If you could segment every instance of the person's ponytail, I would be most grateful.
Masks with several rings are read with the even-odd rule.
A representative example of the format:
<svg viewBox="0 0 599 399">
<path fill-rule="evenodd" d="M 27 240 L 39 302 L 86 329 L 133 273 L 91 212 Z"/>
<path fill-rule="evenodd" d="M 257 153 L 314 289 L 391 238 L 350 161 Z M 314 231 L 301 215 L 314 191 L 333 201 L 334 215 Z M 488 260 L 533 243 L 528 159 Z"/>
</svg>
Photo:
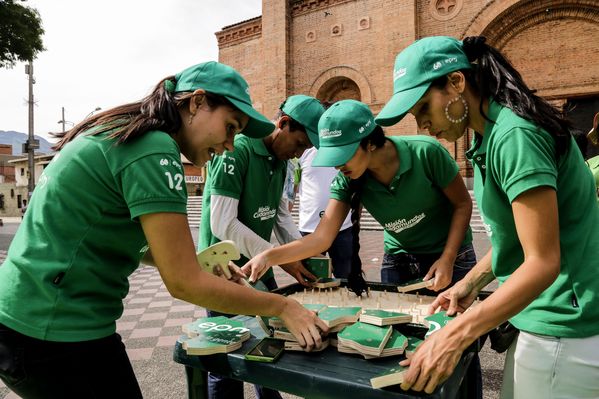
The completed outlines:
<svg viewBox="0 0 599 399">
<path fill-rule="evenodd" d="M 361 198 L 362 189 L 366 176 L 362 175 L 360 178 L 350 181 L 349 186 L 351 194 L 350 200 L 351 214 L 350 219 L 352 223 L 352 248 L 351 267 L 348 276 L 348 289 L 353 292 L 358 296 L 361 296 L 363 292 L 367 291 L 367 286 L 362 268 L 362 263 L 359 255 L 360 245 L 360 239 L 359 235 L 360 231 L 360 222 L 362 209 Z"/>
<path fill-rule="evenodd" d="M 571 135 L 570 131 L 571 125 L 563 116 L 559 110 L 537 95 L 525 84 L 520 74 L 500 52 L 486 43 L 486 38 L 481 36 L 474 36 L 463 39 L 463 48 L 464 52 L 474 67 L 472 73 L 466 76 L 476 88 L 481 98 L 481 105 L 483 99 L 491 97 L 500 104 L 512 110 L 515 114 L 536 124 L 541 127 L 554 137 L 558 156 L 564 154 L 570 145 Z"/>
</svg>

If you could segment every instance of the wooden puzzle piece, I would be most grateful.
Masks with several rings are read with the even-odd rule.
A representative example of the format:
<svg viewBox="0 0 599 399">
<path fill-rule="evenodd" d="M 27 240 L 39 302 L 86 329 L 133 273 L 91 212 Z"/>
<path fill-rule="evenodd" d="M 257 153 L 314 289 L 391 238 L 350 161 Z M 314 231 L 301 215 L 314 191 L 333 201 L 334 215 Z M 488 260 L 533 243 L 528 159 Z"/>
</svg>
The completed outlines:
<svg viewBox="0 0 599 399">
<path fill-rule="evenodd" d="M 284 346 L 285 350 L 288 351 L 305 351 L 305 348 L 301 347 L 297 341 L 290 341 L 286 340 Z M 327 339 L 323 339 L 321 347 L 319 348 L 314 347 L 311 352 L 319 352 L 325 349 L 329 346 L 329 340 Z"/>
<path fill-rule="evenodd" d="M 378 309 L 364 309 L 360 317 L 360 321 L 363 322 L 380 326 L 391 325 L 395 324 L 408 323 L 412 321 L 412 315 L 405 313 L 389 311 Z"/>
<path fill-rule="evenodd" d="M 357 322 L 348 326 L 338 333 L 337 337 L 338 341 L 338 345 L 349 347 L 358 351 L 362 354 L 374 356 L 379 356 L 386 345 L 393 331 L 392 327 L 380 327 L 369 324 Z"/>
<path fill-rule="evenodd" d="M 223 275 L 229 280 L 233 277 L 232 276 L 228 266 L 230 261 L 236 260 L 240 259 L 240 253 L 233 241 L 225 240 L 214 244 L 197 253 L 196 256 L 198 262 L 201 266 L 203 270 L 212 274 L 219 275 L 219 270 L 221 270 Z"/>
<path fill-rule="evenodd" d="M 456 317 L 454 316 L 448 316 L 445 311 L 441 311 L 429 316 L 424 318 L 425 324 L 429 327 L 429 331 L 426 333 L 425 338 L 426 338 L 446 325 Z"/>
<path fill-rule="evenodd" d="M 330 327 L 333 327 L 339 324 L 346 323 L 352 323 L 356 322 L 359 318 L 361 311 L 362 307 L 328 307 L 321 311 L 318 316 Z"/>
<path fill-rule="evenodd" d="M 339 287 L 341 283 L 341 279 L 329 278 L 320 278 L 313 283 L 312 282 L 312 287 L 322 289 L 330 288 Z"/>
<path fill-rule="evenodd" d="M 396 288 L 400 293 L 404 293 L 412 291 L 419 289 L 431 287 L 434 283 L 434 279 L 430 279 L 425 281 L 421 278 L 413 280 L 401 284 Z"/>
<path fill-rule="evenodd" d="M 408 345 L 408 338 L 402 334 L 395 330 L 393 330 L 391 335 L 387 343 L 379 356 L 373 356 L 364 354 L 364 359 L 370 359 L 382 357 L 386 357 L 395 356 L 403 354 L 406 349 Z"/>
<path fill-rule="evenodd" d="M 403 367 L 398 365 L 385 371 L 379 375 L 370 379 L 370 381 L 373 388 L 377 389 L 393 385 L 402 384 L 404 376 L 408 369 L 408 367 Z"/>
<path fill-rule="evenodd" d="M 202 318 L 183 326 L 183 331 L 188 335 L 179 339 L 187 353 L 191 355 L 207 355 L 217 353 L 226 353 L 238 349 L 245 340 L 249 339 L 250 335 L 250 330 L 244 326 L 242 322 L 222 316 L 218 317 L 212 317 Z"/>
<path fill-rule="evenodd" d="M 422 339 L 415 337 L 409 336 L 407 337 L 408 343 L 405 349 L 405 354 L 409 355 L 413 354 L 416 350 L 424 341 Z"/>
<path fill-rule="evenodd" d="M 320 256 L 314 256 L 316 257 L 311 257 L 302 261 L 304 267 L 314 275 L 317 279 L 324 278 L 331 278 L 332 274 L 332 265 L 330 257 Z"/>
</svg>

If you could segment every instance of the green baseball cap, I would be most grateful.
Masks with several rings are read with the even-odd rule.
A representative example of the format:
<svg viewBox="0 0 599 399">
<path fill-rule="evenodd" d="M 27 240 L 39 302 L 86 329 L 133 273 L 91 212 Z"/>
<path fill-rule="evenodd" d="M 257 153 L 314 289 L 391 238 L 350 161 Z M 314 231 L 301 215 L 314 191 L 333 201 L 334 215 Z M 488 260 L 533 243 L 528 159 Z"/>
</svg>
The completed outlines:
<svg viewBox="0 0 599 399">
<path fill-rule="evenodd" d="M 461 69 L 470 69 L 471 65 L 462 48 L 462 42 L 454 38 L 446 36 L 434 36 L 417 40 L 397 55 L 393 72 L 394 94 L 375 119 L 380 126 L 390 126 L 400 121 L 425 93 L 435 79 Z"/>
<path fill-rule="evenodd" d="M 336 167 L 344 164 L 353 157 L 362 139 L 367 136 L 374 130 L 376 126 L 373 115 L 368 106 L 361 102 L 354 100 L 343 100 L 335 103 L 323 113 L 319 121 L 318 126 L 320 146 L 314 159 L 311 166 L 323 166 Z"/>
<path fill-rule="evenodd" d="M 318 123 L 321 116 L 325 111 L 325 110 L 320 101 L 313 97 L 304 95 L 294 95 L 287 98 L 285 102 L 279 107 L 283 112 L 302 125 L 306 130 L 306 132 L 311 143 L 317 148 L 319 148 L 318 127 Z"/>
<path fill-rule="evenodd" d="M 249 87 L 247 83 L 243 78 L 236 70 L 229 66 L 218 62 L 211 61 L 192 66 L 175 75 L 176 83 L 174 91 L 179 92 L 194 91 L 198 89 L 202 89 L 211 93 L 223 96 L 242 112 L 250 118 L 245 128 L 241 133 L 253 138 L 262 138 L 272 133 L 275 128 L 274 124 L 267 118 L 253 108 L 249 92 Z"/>
</svg>

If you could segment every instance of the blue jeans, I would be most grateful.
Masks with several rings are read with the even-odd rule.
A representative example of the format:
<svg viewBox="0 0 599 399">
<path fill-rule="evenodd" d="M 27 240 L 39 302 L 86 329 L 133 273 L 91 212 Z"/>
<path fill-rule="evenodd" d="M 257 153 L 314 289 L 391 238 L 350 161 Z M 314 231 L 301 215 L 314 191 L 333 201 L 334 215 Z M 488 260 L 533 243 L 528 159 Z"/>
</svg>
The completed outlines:
<svg viewBox="0 0 599 399">
<path fill-rule="evenodd" d="M 424 277 L 436 260 L 440 257 L 441 253 L 429 254 L 410 254 L 406 253 L 394 254 L 388 254 L 384 253 L 381 271 L 381 279 L 382 283 L 399 284 L 418 278 Z M 461 247 L 456 258 L 454 265 L 451 286 L 464 277 L 472 268 L 476 263 L 476 255 L 472 244 L 468 244 Z"/>
<path fill-rule="evenodd" d="M 243 399 L 244 397 L 243 381 L 234 380 L 232 379 L 211 373 L 208 373 L 208 395 L 210 399 Z M 263 387 L 258 385 L 253 385 L 258 399 L 281 399 L 281 396 L 278 391 Z M 263 281 L 267 288 L 271 291 L 277 288 L 276 280 L 273 277 Z M 234 316 L 214 311 L 207 310 L 208 317 L 225 316 Z"/>
<path fill-rule="evenodd" d="M 7 387 L 23 398 L 63 398 L 67 399 L 90 398 L 141 398 L 143 397 L 120 336 L 116 333 L 104 338 L 94 340 L 77 342 L 57 342 L 40 340 L 26 336 L 0 324 L 0 377 Z"/>
<path fill-rule="evenodd" d="M 346 278 L 350 274 L 353 245 L 352 227 L 350 227 L 340 231 L 337 235 L 330 248 L 326 251 L 330 257 L 332 262 L 334 278 Z M 311 234 L 307 232 L 299 232 L 304 236 Z"/>
<path fill-rule="evenodd" d="M 381 279 L 382 283 L 398 284 L 418 278 L 424 277 L 436 260 L 440 257 L 441 253 L 431 254 L 412 254 L 402 253 L 400 254 L 384 254 L 381 272 Z M 454 265 L 452 279 L 450 287 L 463 278 L 476 264 L 476 255 L 472 244 L 468 244 L 461 247 L 456 258 Z M 468 387 L 468 396 L 478 399 L 482 399 L 482 373 L 479 356 L 475 354 L 466 372 L 469 380 L 474 385 Z"/>
</svg>

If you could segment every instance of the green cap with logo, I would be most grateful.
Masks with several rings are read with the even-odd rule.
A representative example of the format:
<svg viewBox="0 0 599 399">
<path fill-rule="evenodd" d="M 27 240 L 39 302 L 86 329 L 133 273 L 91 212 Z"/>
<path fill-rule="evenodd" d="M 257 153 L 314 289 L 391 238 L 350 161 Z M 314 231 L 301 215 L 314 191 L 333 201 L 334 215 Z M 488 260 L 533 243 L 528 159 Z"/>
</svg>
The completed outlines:
<svg viewBox="0 0 599 399">
<path fill-rule="evenodd" d="M 400 121 L 425 93 L 433 81 L 452 72 L 462 69 L 470 69 L 471 65 L 462 48 L 462 42 L 454 38 L 445 36 L 434 36 L 420 39 L 409 46 L 397 55 L 393 72 L 394 92 L 393 96 L 376 117 L 377 124 L 384 126 L 390 126 Z"/>
<path fill-rule="evenodd" d="M 249 87 L 247 83 L 244 79 L 236 70 L 229 66 L 218 62 L 211 61 L 192 66 L 175 75 L 176 83 L 174 92 L 194 91 L 198 89 L 202 89 L 211 93 L 223 96 L 242 112 L 250 118 L 245 128 L 241 133 L 253 138 L 259 138 L 264 137 L 272 133 L 275 127 L 273 123 L 253 108 L 249 92 Z"/>
<path fill-rule="evenodd" d="M 322 115 L 318 124 L 319 138 L 320 146 L 314 159 L 311 166 L 321 166 L 336 167 L 344 164 L 353 157 L 362 139 L 367 136 L 374 130 L 376 126 L 373 115 L 368 106 L 361 102 L 354 100 L 343 100 L 335 103 L 329 108 Z"/>
<path fill-rule="evenodd" d="M 283 112 L 302 125 L 306 130 L 306 132 L 311 143 L 317 148 L 319 148 L 318 127 L 318 123 L 321 115 L 326 111 L 320 101 L 313 97 L 304 95 L 294 95 L 287 98 L 285 102 L 279 107 Z"/>
</svg>

